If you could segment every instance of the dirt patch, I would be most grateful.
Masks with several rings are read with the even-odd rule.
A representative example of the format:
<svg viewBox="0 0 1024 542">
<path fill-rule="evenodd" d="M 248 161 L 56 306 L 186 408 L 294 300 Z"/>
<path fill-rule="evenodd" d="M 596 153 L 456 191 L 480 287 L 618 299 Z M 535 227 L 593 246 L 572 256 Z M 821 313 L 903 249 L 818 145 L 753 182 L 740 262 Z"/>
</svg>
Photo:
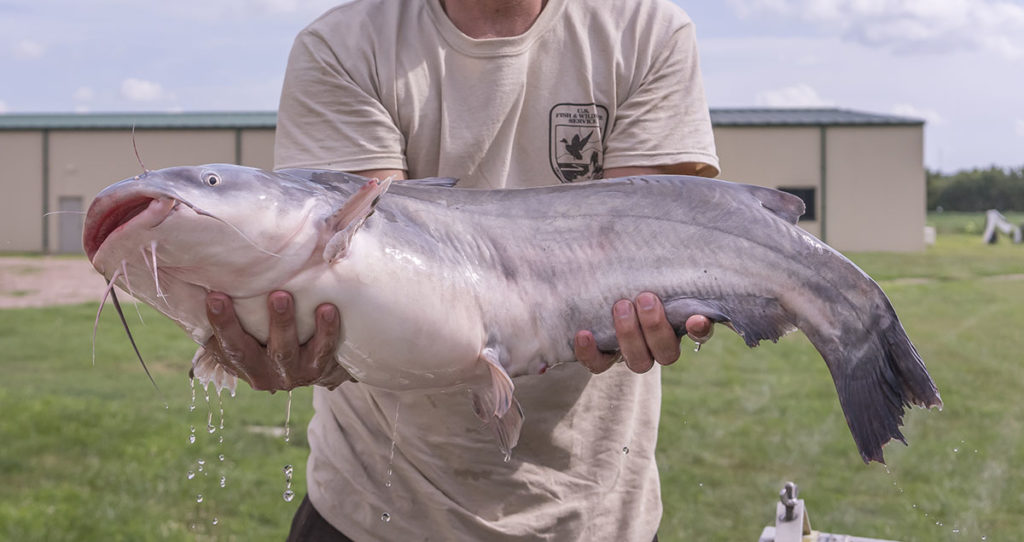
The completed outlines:
<svg viewBox="0 0 1024 542">
<path fill-rule="evenodd" d="M 0 309 L 9 308 L 39 307 L 66 304 L 75 304 L 87 302 L 98 302 L 104 290 L 104 280 L 84 257 L 80 258 L 47 256 L 29 257 L 0 256 Z"/>
</svg>

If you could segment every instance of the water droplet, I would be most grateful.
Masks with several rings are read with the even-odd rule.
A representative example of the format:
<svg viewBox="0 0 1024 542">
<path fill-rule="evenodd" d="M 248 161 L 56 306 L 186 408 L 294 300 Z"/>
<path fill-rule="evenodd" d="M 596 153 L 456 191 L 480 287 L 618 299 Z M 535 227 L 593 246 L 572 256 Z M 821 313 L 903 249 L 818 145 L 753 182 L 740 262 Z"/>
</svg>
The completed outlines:
<svg viewBox="0 0 1024 542">
<path fill-rule="evenodd" d="M 283 469 L 283 473 L 285 474 L 286 478 L 290 479 L 292 477 L 293 473 L 294 470 L 292 465 L 288 464 L 286 465 L 285 465 Z"/>
<path fill-rule="evenodd" d="M 197 460 L 198 465 L 205 465 L 205 460 L 201 458 Z"/>
<path fill-rule="evenodd" d="M 695 342 L 695 345 L 694 352 L 697 353 L 701 350 L 702 343 L 698 342 Z"/>
<path fill-rule="evenodd" d="M 208 433 L 213 434 L 217 429 L 214 425 L 210 424 L 208 424 L 208 428 L 207 429 Z"/>
<path fill-rule="evenodd" d="M 960 530 L 958 529 L 954 529 L 951 531 L 955 534 L 959 534 L 960 532 Z"/>
<path fill-rule="evenodd" d="M 188 438 L 189 444 L 194 444 L 196 440 L 196 438 L 195 434 L 190 434 Z"/>
<path fill-rule="evenodd" d="M 401 403 L 396 403 L 396 407 L 392 430 L 392 436 L 386 474 L 385 481 L 385 487 L 391 487 L 391 480 L 393 472 L 393 465 L 395 456 L 400 409 Z M 511 455 L 507 454 L 505 456 L 505 462 L 509 461 Z"/>
<path fill-rule="evenodd" d="M 624 454 L 628 454 L 629 452 L 629 448 L 626 446 L 625 445 L 622 449 L 622 453 Z"/>
<path fill-rule="evenodd" d="M 699 487 L 703 488 L 704 486 L 704 484 L 702 483 L 697 484 L 699 485 Z"/>
<path fill-rule="evenodd" d="M 219 454 L 218 458 L 222 463 L 225 459 L 225 455 L 223 454 Z"/>
<path fill-rule="evenodd" d="M 292 391 L 289 390 L 288 395 L 286 411 L 286 418 L 284 427 L 285 431 L 284 440 L 286 443 L 290 441 L 290 418 L 292 402 Z"/>
<path fill-rule="evenodd" d="M 219 482 L 220 487 L 222 488 L 226 487 L 226 477 L 225 475 L 221 475 Z"/>
<path fill-rule="evenodd" d="M 216 517 L 215 516 L 212 520 L 212 524 L 214 525 L 218 525 L 219 521 L 220 520 Z"/>
<path fill-rule="evenodd" d="M 294 493 L 295 492 L 290 489 L 288 489 L 283 492 L 282 496 L 284 501 L 287 502 L 291 502 L 294 498 Z"/>
<path fill-rule="evenodd" d="M 204 499 L 204 498 L 202 494 L 198 494 L 196 498 L 196 502 L 198 503 L 202 503 Z"/>
<path fill-rule="evenodd" d="M 196 475 L 195 472 L 191 471 L 188 471 L 187 474 L 187 479 L 190 480 L 194 479 Z"/>
<path fill-rule="evenodd" d="M 954 453 L 958 453 L 959 452 L 959 448 L 954 448 L 953 451 Z"/>
<path fill-rule="evenodd" d="M 390 522 L 391 518 L 390 514 L 385 512 L 381 516 L 381 520 L 386 523 Z"/>
<path fill-rule="evenodd" d="M 223 436 L 219 436 L 218 442 L 221 444 L 223 443 Z"/>
</svg>

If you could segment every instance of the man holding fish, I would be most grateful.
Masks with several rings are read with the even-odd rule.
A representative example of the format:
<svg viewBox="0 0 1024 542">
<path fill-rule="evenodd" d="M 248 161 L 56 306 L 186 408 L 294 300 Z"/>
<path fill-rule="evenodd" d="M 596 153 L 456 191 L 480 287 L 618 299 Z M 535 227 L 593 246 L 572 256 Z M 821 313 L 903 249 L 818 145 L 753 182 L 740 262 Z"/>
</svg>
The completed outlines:
<svg viewBox="0 0 1024 542">
<path fill-rule="evenodd" d="M 378 178 L 455 177 L 463 188 L 517 188 L 629 175 L 663 173 L 714 176 L 718 171 L 710 120 L 700 77 L 693 22 L 668 0 L 423 0 L 356 0 L 328 11 L 298 35 L 290 56 L 278 117 L 275 167 L 335 169 Z M 518 446 L 507 461 L 460 393 L 396 393 L 352 382 L 332 357 L 346 317 L 330 304 L 316 308 L 317 333 L 306 344 L 298 344 L 292 296 L 280 291 L 269 295 L 270 331 L 266 346 L 242 331 L 227 295 L 214 292 L 207 297 L 208 315 L 216 335 L 206 346 L 222 365 L 257 389 L 277 390 L 313 384 L 315 414 L 309 429 L 308 493 L 293 522 L 291 540 L 655 540 L 662 509 L 654 456 L 660 405 L 660 371 L 651 367 L 676 361 L 680 343 L 656 295 L 642 292 L 609 308 L 624 359 L 598 350 L 591 332 L 582 329 L 573 340 L 579 364 L 567 364 L 515 379 L 516 395 L 527 415 Z M 699 343 L 711 337 L 711 321 L 696 315 L 686 322 L 687 332 Z"/>
</svg>

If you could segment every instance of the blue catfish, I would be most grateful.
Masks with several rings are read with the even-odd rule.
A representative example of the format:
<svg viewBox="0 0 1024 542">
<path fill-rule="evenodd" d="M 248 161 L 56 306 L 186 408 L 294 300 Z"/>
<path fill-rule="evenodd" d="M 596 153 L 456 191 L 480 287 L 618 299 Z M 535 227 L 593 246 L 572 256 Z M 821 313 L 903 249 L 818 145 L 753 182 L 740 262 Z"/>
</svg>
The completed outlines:
<svg viewBox="0 0 1024 542">
<path fill-rule="evenodd" d="M 280 288 L 294 294 L 300 340 L 312 336 L 314 308 L 322 303 L 335 303 L 344 318 L 343 334 L 336 351 L 337 364 L 363 384 L 393 390 L 470 389 L 475 413 L 492 426 L 502 451 L 507 454 L 517 441 L 524 414 L 515 398 L 513 377 L 544 372 L 548 367 L 575 360 L 571 341 L 578 329 L 590 329 L 602 351 L 618 350 L 609 309 L 615 301 L 649 291 L 660 295 L 671 323 L 681 335 L 688 317 L 697 313 L 732 328 L 751 347 L 799 328 L 823 357 L 831 373 L 845 417 L 864 462 L 883 460 L 882 446 L 893 438 L 905 441 L 900 429 L 906 408 L 942 406 L 937 389 L 880 286 L 847 258 L 795 225 L 805 206 L 798 197 L 767 188 L 688 176 L 644 176 L 518 190 L 472 190 L 453 188 L 451 180 L 380 181 L 333 171 L 295 169 L 272 172 L 230 165 L 207 165 L 157 170 L 114 184 L 96 196 L 85 220 L 84 247 L 91 262 L 109 281 L 174 320 L 201 346 L 212 336 L 203 301 L 212 289 L 232 296 L 244 329 L 265 342 L 268 328 L 267 293 Z M 200 348 L 193 362 L 197 377 L 221 385 L 234 383 Z"/>
</svg>

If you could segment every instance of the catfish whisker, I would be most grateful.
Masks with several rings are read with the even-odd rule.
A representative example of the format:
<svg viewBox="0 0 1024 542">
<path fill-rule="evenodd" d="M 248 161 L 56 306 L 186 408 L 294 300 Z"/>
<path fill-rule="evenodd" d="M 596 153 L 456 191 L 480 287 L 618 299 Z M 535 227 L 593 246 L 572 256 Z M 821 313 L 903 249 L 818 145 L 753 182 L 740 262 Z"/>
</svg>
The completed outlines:
<svg viewBox="0 0 1024 542">
<path fill-rule="evenodd" d="M 157 297 L 161 299 L 169 306 L 167 299 L 161 288 L 159 280 L 157 259 L 156 254 L 156 248 L 157 244 L 156 240 L 151 240 L 151 245 L 152 267 L 150 268 L 153 273 Z"/>
<path fill-rule="evenodd" d="M 140 166 L 143 170 L 143 176 L 151 171 L 145 167 L 139 153 L 136 141 L 135 134 L 135 125 L 133 121 L 132 127 L 131 136 L 134 153 Z"/>
<path fill-rule="evenodd" d="M 140 321 L 143 325 L 145 323 L 140 311 L 139 306 L 138 300 L 134 293 L 130 283 L 129 276 L 127 270 L 126 264 L 126 260 L 122 260 L 122 275 L 124 278 L 128 293 L 132 298 L 133 304 L 134 306 Z"/>
<path fill-rule="evenodd" d="M 115 308 L 121 321 L 132 346 L 147 376 L 158 393 L 162 394 L 162 393 L 152 376 L 140 353 L 133 336 L 131 333 L 125 317 L 116 296 L 116 292 L 111 289 L 111 298 Z"/>
<path fill-rule="evenodd" d="M 85 215 L 88 213 L 85 211 L 73 211 L 67 210 L 69 211 L 51 211 L 43 214 L 42 217 L 47 217 L 51 215 L 64 214 L 74 214 Z"/>
<path fill-rule="evenodd" d="M 252 240 L 241 230 L 233 224 L 210 213 L 187 202 L 182 202 L 200 216 L 206 216 L 224 224 L 239 234 L 242 238 L 244 240 L 258 250 L 273 257 L 281 257 L 280 254 L 275 253 L 260 246 Z"/>
<path fill-rule="evenodd" d="M 122 271 L 118 268 L 113 274 L 103 293 L 94 322 L 92 337 L 92 363 L 95 367 L 95 351 L 96 337 L 100 316 L 105 305 L 106 300 L 113 290 L 115 281 Z"/>
</svg>

